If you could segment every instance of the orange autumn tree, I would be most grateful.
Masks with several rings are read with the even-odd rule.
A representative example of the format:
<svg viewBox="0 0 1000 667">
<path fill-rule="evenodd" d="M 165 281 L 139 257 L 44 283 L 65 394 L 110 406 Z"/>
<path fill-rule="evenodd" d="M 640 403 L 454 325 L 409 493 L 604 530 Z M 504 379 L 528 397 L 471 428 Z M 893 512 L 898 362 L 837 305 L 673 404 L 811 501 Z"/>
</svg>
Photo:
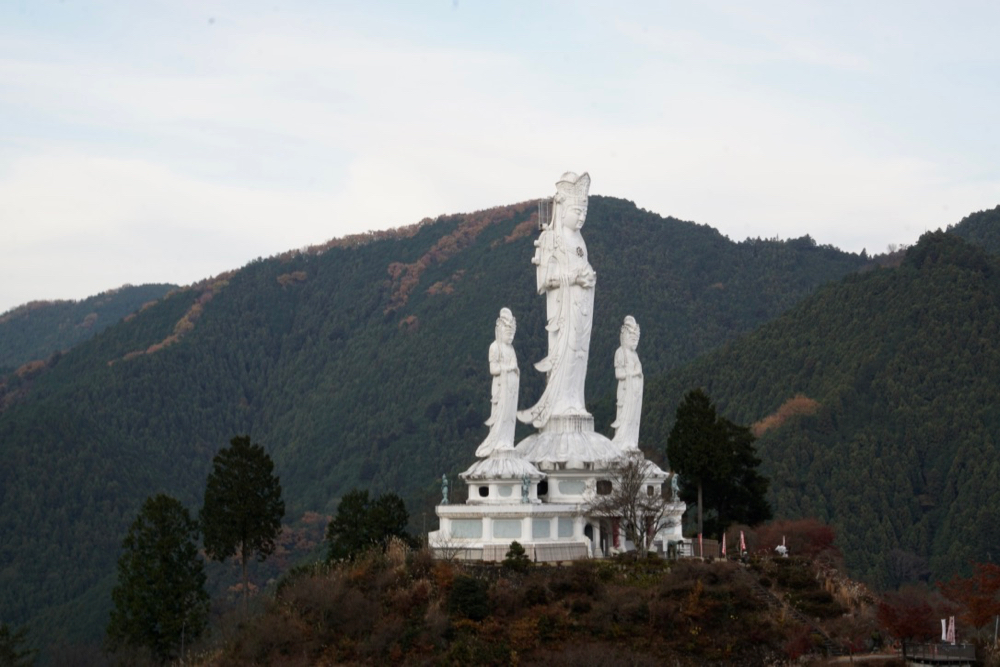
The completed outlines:
<svg viewBox="0 0 1000 667">
<path fill-rule="evenodd" d="M 973 563 L 973 575 L 967 578 L 954 577 L 950 580 L 939 585 L 943 595 L 961 607 L 962 612 L 959 618 L 970 626 L 978 630 L 989 624 L 1000 612 L 1000 565 L 989 563 Z"/>
<path fill-rule="evenodd" d="M 877 608 L 877 618 L 879 625 L 892 636 L 899 639 L 912 639 L 923 641 L 934 639 L 938 630 L 937 622 L 940 616 L 930 603 L 927 591 L 911 585 L 896 592 L 887 592 L 879 602 Z"/>
</svg>

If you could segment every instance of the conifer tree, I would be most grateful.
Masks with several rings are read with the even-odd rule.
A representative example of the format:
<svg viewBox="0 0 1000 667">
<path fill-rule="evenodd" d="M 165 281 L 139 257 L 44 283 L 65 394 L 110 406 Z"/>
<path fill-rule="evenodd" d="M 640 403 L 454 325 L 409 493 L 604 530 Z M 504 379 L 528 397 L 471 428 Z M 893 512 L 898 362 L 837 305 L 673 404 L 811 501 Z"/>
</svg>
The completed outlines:
<svg viewBox="0 0 1000 667">
<path fill-rule="evenodd" d="M 667 454 L 672 469 L 681 475 L 681 498 L 687 501 L 697 500 L 698 534 L 705 532 L 704 507 L 713 512 L 708 524 L 709 534 L 720 534 L 735 521 L 753 525 L 771 518 L 772 512 L 766 498 L 769 480 L 756 471 L 762 460 L 756 456 L 754 444 L 755 438 L 749 429 L 717 415 L 715 406 L 703 389 L 689 391 L 677 408 L 676 419 L 667 441 Z"/>
<path fill-rule="evenodd" d="M 107 630 L 107 637 L 112 649 L 127 646 L 147 649 L 159 660 L 165 662 L 175 656 L 179 647 L 199 636 L 206 627 L 209 597 L 204 588 L 205 578 L 203 562 L 197 548 L 198 528 L 186 509 L 177 499 L 160 494 L 146 500 L 122 544 L 123 552 L 118 562 L 118 582 L 112 593 L 114 604 Z"/>
<path fill-rule="evenodd" d="M 667 440 L 667 454 L 671 469 L 680 475 L 686 489 L 693 487 L 697 489 L 697 505 L 698 533 L 703 534 L 703 490 L 704 482 L 711 477 L 714 467 L 725 464 L 721 452 L 721 440 L 719 436 L 716 409 L 705 392 L 700 388 L 688 392 L 677 409 L 675 421 Z"/>
<path fill-rule="evenodd" d="M 273 553 L 285 510 L 279 478 L 273 475 L 273 461 L 260 444 L 251 444 L 249 436 L 236 436 L 230 442 L 230 447 L 221 450 L 213 459 L 213 470 L 207 481 L 204 502 L 200 515 L 206 553 L 214 560 L 221 561 L 235 555 L 240 557 L 245 609 L 248 599 L 247 560 L 254 552 L 261 563 Z"/>
<path fill-rule="evenodd" d="M 384 549 L 391 537 L 398 537 L 411 544 L 413 540 L 406 530 L 409 519 L 409 515 L 401 498 L 396 493 L 386 493 L 374 499 L 370 498 L 367 490 L 354 489 L 345 494 L 341 500 L 335 518 L 328 524 L 326 537 L 329 542 L 328 558 L 331 560 L 352 559 L 369 549 L 374 548 Z"/>
</svg>

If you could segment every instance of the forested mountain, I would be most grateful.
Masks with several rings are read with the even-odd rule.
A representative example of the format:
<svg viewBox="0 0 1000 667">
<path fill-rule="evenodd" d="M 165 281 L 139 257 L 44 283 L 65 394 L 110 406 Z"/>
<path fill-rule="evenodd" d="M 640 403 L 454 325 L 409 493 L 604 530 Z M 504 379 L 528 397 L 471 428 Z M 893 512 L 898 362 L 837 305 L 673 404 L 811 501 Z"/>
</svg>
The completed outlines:
<svg viewBox="0 0 1000 667">
<path fill-rule="evenodd" d="M 1000 205 L 990 210 L 981 211 L 971 214 L 955 225 L 950 225 L 947 231 L 963 238 L 971 243 L 983 247 L 989 254 L 1000 254 Z"/>
<path fill-rule="evenodd" d="M 814 516 L 835 525 L 850 572 L 879 585 L 893 587 L 905 581 L 932 575 L 943 579 L 967 568 L 970 561 L 989 562 L 1000 554 L 1000 376 L 1000 259 L 948 233 L 927 233 L 908 252 L 900 268 L 864 271 L 825 287 L 756 332 L 647 387 L 644 438 L 650 447 L 669 429 L 674 405 L 690 387 L 703 386 L 729 418 L 756 425 L 763 472 L 770 477 L 776 517 Z"/>
<path fill-rule="evenodd" d="M 127 285 L 78 301 L 37 301 L 20 306 L 0 315 L 0 376 L 30 362 L 47 359 L 51 354 L 69 349 L 78 343 L 91 337 L 150 302 L 160 299 L 176 285 L 149 284 L 137 286 Z"/>
<path fill-rule="evenodd" d="M 254 261 L 241 269 L 172 294 L 27 374 L 9 374 L 0 383 L 0 537 L 0 618 L 58 637 L 97 639 L 105 626 L 120 540 L 144 498 L 157 492 L 169 493 L 193 509 L 199 505 L 212 456 L 236 434 L 248 433 L 270 451 L 283 486 L 290 522 L 310 511 L 331 513 L 344 492 L 361 485 L 376 494 L 392 489 L 407 498 L 418 530 L 420 510 L 433 504 L 442 472 L 453 475 L 471 464 L 489 412 L 488 349 L 499 308 L 510 307 L 519 321 L 515 344 L 523 371 L 521 404 L 530 404 L 542 391 L 542 377 L 530 365 L 544 356 L 544 299 L 536 294 L 532 257 L 537 228 L 534 202 L 464 215 L 448 215 L 401 231 L 341 240 L 310 251 Z M 865 258 L 814 244 L 813 240 L 731 242 L 710 227 L 660 217 L 623 200 L 592 196 L 585 230 L 591 262 L 598 274 L 588 396 L 607 407 L 613 388 L 613 357 L 623 316 L 633 314 L 642 327 L 641 355 L 647 376 L 673 369 L 777 316 L 817 287 L 862 267 Z M 611 418 L 597 409 L 598 427 L 606 430 Z"/>
</svg>

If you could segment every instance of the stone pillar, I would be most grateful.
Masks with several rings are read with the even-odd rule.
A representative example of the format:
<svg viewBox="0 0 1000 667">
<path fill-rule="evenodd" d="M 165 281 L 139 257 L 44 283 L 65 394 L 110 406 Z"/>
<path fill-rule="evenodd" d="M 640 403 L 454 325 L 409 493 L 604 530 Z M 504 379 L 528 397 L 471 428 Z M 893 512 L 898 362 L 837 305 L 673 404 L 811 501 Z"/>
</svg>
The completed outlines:
<svg viewBox="0 0 1000 667">
<path fill-rule="evenodd" d="M 484 516 L 482 520 L 483 522 L 483 544 L 488 543 L 493 541 L 492 518 L 488 516 Z"/>
</svg>

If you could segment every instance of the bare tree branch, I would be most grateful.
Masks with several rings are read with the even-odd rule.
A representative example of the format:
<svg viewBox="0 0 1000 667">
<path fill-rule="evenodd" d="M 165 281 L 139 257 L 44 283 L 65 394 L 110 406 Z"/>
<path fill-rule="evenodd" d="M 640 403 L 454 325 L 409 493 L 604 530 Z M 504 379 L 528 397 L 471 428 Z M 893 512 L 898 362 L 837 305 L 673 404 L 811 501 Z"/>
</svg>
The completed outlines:
<svg viewBox="0 0 1000 667">
<path fill-rule="evenodd" d="M 608 479 L 611 484 L 610 493 L 597 495 L 590 505 L 589 512 L 596 516 L 620 519 L 627 538 L 645 558 L 656 535 L 666 528 L 676 525 L 677 521 L 669 511 L 674 504 L 663 487 L 668 476 L 654 464 L 646 460 L 639 450 L 626 451 L 609 466 Z"/>
</svg>

